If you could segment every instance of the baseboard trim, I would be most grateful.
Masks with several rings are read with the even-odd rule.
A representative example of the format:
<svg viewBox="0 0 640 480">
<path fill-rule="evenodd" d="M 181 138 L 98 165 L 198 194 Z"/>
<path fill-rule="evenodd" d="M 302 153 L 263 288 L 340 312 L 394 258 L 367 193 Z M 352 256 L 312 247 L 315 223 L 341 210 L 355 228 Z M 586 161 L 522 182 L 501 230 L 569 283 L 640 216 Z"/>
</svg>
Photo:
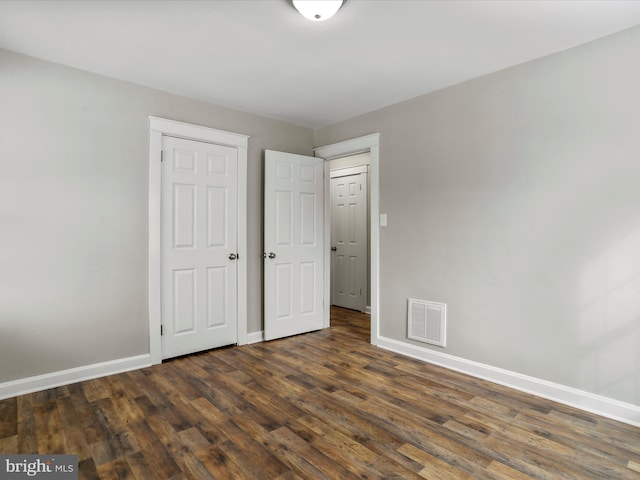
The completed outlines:
<svg viewBox="0 0 640 480">
<path fill-rule="evenodd" d="M 97 378 L 109 375 L 151 366 L 151 358 L 149 354 L 135 356 L 74 368 L 2 383 L 0 383 L 0 400 L 34 392 L 39 391 Z"/>
<path fill-rule="evenodd" d="M 247 344 L 251 344 L 258 343 L 264 341 L 264 335 L 263 331 L 258 331 L 256 332 L 252 332 L 247 334 Z"/>
<path fill-rule="evenodd" d="M 384 349 L 466 374 L 567 405 L 595 414 L 632 425 L 640 427 L 640 406 L 626 403 L 570 387 L 469 360 L 385 337 L 379 337 L 377 345 Z"/>
</svg>

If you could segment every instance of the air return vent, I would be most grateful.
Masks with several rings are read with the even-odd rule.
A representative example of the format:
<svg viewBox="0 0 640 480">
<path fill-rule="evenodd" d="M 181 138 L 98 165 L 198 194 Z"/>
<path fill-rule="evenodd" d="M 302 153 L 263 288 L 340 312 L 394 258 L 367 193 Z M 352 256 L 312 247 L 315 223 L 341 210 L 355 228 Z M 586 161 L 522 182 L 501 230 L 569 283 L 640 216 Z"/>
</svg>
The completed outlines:
<svg viewBox="0 0 640 480">
<path fill-rule="evenodd" d="M 434 302 L 412 299 L 408 299 L 408 338 L 426 343 L 444 347 L 446 346 L 446 304 Z"/>
</svg>

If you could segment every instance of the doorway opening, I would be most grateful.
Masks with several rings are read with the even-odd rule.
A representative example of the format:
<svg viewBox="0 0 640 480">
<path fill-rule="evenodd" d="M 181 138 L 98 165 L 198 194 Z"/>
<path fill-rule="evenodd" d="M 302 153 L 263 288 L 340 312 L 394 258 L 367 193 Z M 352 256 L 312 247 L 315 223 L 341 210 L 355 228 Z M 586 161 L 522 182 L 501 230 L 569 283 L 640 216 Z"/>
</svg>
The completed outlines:
<svg viewBox="0 0 640 480">
<path fill-rule="evenodd" d="M 379 337 L 379 140 L 380 134 L 375 133 L 361 137 L 321 147 L 314 149 L 315 156 L 323 158 L 325 162 L 325 208 L 324 212 L 325 224 L 325 245 L 331 246 L 331 201 L 330 190 L 331 174 L 330 161 L 360 154 L 369 154 L 368 178 L 370 203 L 369 201 L 368 221 L 370 226 L 368 263 L 370 275 L 369 290 L 368 294 L 370 309 L 370 343 L 376 345 Z M 331 273 L 331 255 L 326 255 L 324 263 L 324 290 L 326 299 L 330 298 L 331 287 L 330 283 Z M 326 302 L 324 312 L 325 328 L 330 326 L 330 302 Z"/>
<path fill-rule="evenodd" d="M 370 218 L 369 214 L 370 196 L 369 174 L 370 152 L 365 152 L 330 161 L 331 233 L 331 305 L 358 311 L 370 314 Z"/>
</svg>

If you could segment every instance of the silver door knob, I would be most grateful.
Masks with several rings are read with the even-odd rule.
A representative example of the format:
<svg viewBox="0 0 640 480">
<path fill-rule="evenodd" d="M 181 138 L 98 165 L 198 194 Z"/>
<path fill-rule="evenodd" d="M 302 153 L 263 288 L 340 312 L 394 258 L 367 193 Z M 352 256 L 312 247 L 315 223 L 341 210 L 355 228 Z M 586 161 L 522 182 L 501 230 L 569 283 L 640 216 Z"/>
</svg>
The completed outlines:
<svg viewBox="0 0 640 480">
<path fill-rule="evenodd" d="M 271 260 L 272 259 L 276 258 L 276 254 L 274 252 L 270 252 L 268 256 Z"/>
<path fill-rule="evenodd" d="M 229 254 L 228 258 L 231 260 L 236 260 L 238 258 L 237 254 L 233 253 Z"/>
</svg>

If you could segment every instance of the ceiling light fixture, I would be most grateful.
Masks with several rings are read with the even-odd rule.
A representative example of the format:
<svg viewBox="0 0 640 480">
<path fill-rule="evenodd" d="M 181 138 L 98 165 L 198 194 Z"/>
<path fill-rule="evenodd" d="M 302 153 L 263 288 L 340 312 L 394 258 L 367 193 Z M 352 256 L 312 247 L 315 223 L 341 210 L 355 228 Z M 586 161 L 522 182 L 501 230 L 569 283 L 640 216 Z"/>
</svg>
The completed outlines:
<svg viewBox="0 0 640 480">
<path fill-rule="evenodd" d="M 340 8 L 342 6 L 343 0 L 293 0 L 294 7 L 306 18 L 313 21 L 323 21 L 332 17 Z"/>
</svg>

